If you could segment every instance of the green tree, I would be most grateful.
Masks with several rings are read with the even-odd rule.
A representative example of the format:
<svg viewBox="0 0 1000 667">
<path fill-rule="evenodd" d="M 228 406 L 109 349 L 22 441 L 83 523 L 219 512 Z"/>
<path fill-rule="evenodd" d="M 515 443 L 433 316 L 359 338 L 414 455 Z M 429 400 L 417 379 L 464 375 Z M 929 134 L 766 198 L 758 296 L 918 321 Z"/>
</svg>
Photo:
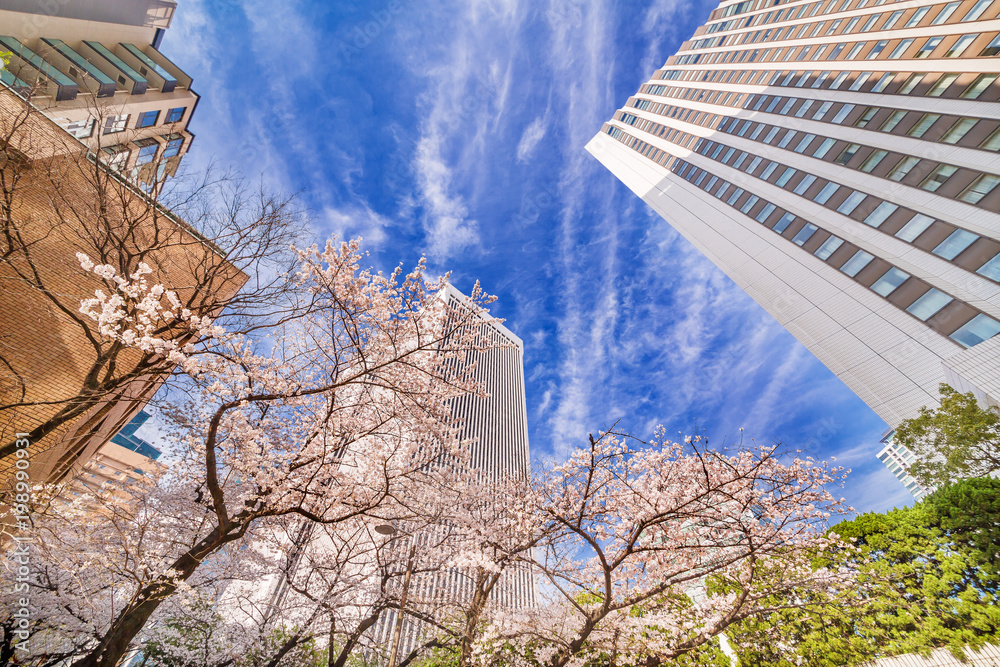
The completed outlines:
<svg viewBox="0 0 1000 667">
<path fill-rule="evenodd" d="M 972 393 L 962 394 L 946 384 L 940 384 L 941 401 L 938 409 L 921 408 L 919 415 L 900 424 L 894 436 L 896 441 L 910 449 L 917 457 L 917 461 L 906 469 L 925 488 L 941 487 L 967 478 L 984 477 L 1000 470 L 1000 411 L 995 406 L 985 409 L 980 406 Z"/>
<path fill-rule="evenodd" d="M 960 656 L 964 647 L 976 648 L 1000 638 L 1000 579 L 993 561 L 1000 546 L 997 519 L 1000 500 L 1000 480 L 976 479 L 946 487 L 913 507 L 865 514 L 830 530 L 854 541 L 854 546 L 818 557 L 816 565 L 856 569 L 859 584 L 856 605 L 838 606 L 817 605 L 810 610 L 789 609 L 731 626 L 729 634 L 743 664 L 769 664 L 777 667 L 855 665 L 872 659 L 945 647 Z"/>
</svg>

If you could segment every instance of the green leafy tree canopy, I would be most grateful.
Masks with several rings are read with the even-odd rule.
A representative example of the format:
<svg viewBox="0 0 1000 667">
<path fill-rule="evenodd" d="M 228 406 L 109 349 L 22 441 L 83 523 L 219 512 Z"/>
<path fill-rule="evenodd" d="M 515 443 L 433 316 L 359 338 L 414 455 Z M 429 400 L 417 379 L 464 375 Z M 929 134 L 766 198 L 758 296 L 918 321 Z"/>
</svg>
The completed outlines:
<svg viewBox="0 0 1000 667">
<path fill-rule="evenodd" d="M 946 384 L 940 385 L 941 400 L 939 409 L 922 408 L 918 416 L 901 423 L 895 434 L 895 440 L 910 449 L 918 460 L 906 469 L 925 488 L 938 488 L 969 478 L 985 477 L 1000 470 L 1000 411 L 996 407 L 982 408 L 972 393 L 961 393 Z"/>
</svg>

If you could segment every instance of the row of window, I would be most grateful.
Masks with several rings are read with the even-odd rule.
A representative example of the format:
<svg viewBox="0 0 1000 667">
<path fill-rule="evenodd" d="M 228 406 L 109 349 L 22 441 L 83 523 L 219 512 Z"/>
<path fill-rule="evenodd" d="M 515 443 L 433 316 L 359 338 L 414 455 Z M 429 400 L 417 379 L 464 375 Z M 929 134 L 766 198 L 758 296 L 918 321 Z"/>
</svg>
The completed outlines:
<svg viewBox="0 0 1000 667">
<path fill-rule="evenodd" d="M 62 125 L 76 139 L 85 139 L 91 137 L 94 131 L 96 122 L 94 117 Z M 102 134 L 109 135 L 127 131 L 131 114 L 113 115 L 105 118 Z M 161 110 L 153 110 L 138 114 L 134 128 L 139 129 L 158 125 Z M 168 108 L 164 118 L 164 125 L 181 121 L 187 107 Z"/>
<path fill-rule="evenodd" d="M 785 18 L 798 18 L 817 15 L 863 8 L 869 4 L 869 0 L 859 0 L 855 6 L 850 7 L 852 0 L 827 0 L 824 7 L 824 0 L 818 2 L 804 4 L 798 8 L 799 12 L 796 16 L 791 17 L 791 12 L 794 8 L 786 14 Z M 720 10 L 714 10 L 710 20 L 714 20 L 757 10 L 767 6 L 781 5 L 795 0 L 747 0 Z M 744 22 L 744 26 L 777 20 L 776 15 L 782 13 L 772 11 L 755 16 L 709 25 L 708 32 L 714 32 L 731 29 L 728 27 L 716 27 L 735 22 Z M 874 0 L 873 6 L 880 6 L 887 0 Z M 839 1 L 839 8 L 833 10 Z"/>
<path fill-rule="evenodd" d="M 872 106 L 867 106 L 853 123 L 855 127 L 886 132 L 906 130 L 906 135 L 914 138 L 992 151 L 1000 151 L 1000 120 L 957 116 Z M 746 95 L 723 91 L 698 91 L 693 97 L 708 104 L 727 106 L 731 98 L 734 105 L 745 109 L 840 124 L 858 107 L 849 103 L 820 102 L 816 100 L 768 95 Z M 644 99 L 634 99 L 631 105 L 635 108 L 682 121 L 714 127 L 719 116 L 683 107 L 654 102 Z M 941 78 L 952 83 L 958 75 L 946 74 Z M 647 86 L 647 88 L 671 88 L 663 86 Z M 697 89 L 673 89 L 686 92 Z M 663 91 L 665 96 L 672 91 Z"/>
<path fill-rule="evenodd" d="M 159 151 L 159 159 L 164 160 L 178 155 L 183 145 L 183 135 L 174 133 L 160 137 L 161 141 L 151 137 L 140 139 L 132 142 L 138 150 L 136 157 L 135 166 L 141 166 L 155 161 Z M 127 144 L 118 144 L 102 148 L 105 162 L 115 169 L 122 169 L 127 163 L 132 150 Z M 161 143 L 163 147 L 160 153 Z"/>
<path fill-rule="evenodd" d="M 927 18 L 932 9 L 939 8 L 927 25 L 943 25 L 953 17 L 961 2 L 953 1 L 940 5 L 926 6 L 908 10 L 904 9 L 834 20 L 798 24 L 781 28 L 772 28 L 696 40 L 690 45 L 689 50 L 755 43 L 767 43 L 781 40 L 830 36 L 836 34 L 844 35 L 854 33 L 864 33 L 889 30 L 895 28 L 914 28 Z M 994 0 L 978 0 L 957 22 L 969 22 L 992 17 L 993 11 L 987 13 Z M 752 25 L 764 25 L 784 20 L 794 20 L 792 9 L 771 14 L 767 19 L 755 21 Z M 904 23 L 903 17 L 911 11 Z"/>
<path fill-rule="evenodd" d="M 107 135 L 125 131 L 128 127 L 130 114 L 111 116 L 106 119 L 104 127 L 103 134 Z M 133 128 L 140 129 L 154 126 L 158 124 L 161 110 L 152 110 L 137 114 L 137 118 Z M 168 109 L 165 115 L 164 122 L 166 124 L 178 122 L 182 119 L 186 110 L 186 106 Z"/>
<path fill-rule="evenodd" d="M 889 298 L 895 293 L 906 294 L 903 301 L 889 299 L 915 318 L 939 330 L 943 328 L 950 338 L 965 347 L 971 347 L 1000 333 L 1000 322 L 937 289 L 817 226 L 690 163 L 674 158 L 669 170 L 752 218 L 852 278 L 860 282 L 884 298 Z M 957 314 L 964 322 L 952 330 L 947 322 Z M 803 195 L 809 187 L 800 182 L 793 191 Z M 937 321 L 930 321 L 950 307 L 952 311 Z M 839 187 L 833 184 L 822 187 L 821 194 L 830 192 L 830 186 Z M 817 200 L 830 196 L 817 194 Z M 875 270 L 862 275 L 870 267 Z"/>
<path fill-rule="evenodd" d="M 952 188 L 938 194 L 955 198 L 970 204 L 977 204 L 992 192 L 1000 182 L 1000 177 L 912 156 L 856 144 L 850 142 L 833 159 L 834 163 L 897 182 L 909 180 L 907 184 L 936 193 L 954 177 L 957 183 L 966 183 L 965 187 L 959 190 Z M 720 131 L 824 160 L 836 143 L 836 139 L 747 120 L 732 118 L 720 124 Z M 921 137 L 940 120 L 940 115 L 915 113 L 919 117 L 906 134 L 910 136 Z M 964 135 L 976 124 L 974 119 L 957 119 L 947 133 L 953 136 Z M 983 143 L 992 146 L 991 150 L 1000 150 L 1000 129 L 996 129 Z M 892 113 L 884 123 L 899 123 L 899 117 Z M 877 116 L 866 111 L 857 122 Z M 964 123 L 965 120 L 973 120 L 971 125 Z M 863 157 L 855 160 L 860 153 Z"/>
<path fill-rule="evenodd" d="M 927 244 L 920 238 L 926 231 L 932 243 L 923 249 L 989 279 L 1000 282 L 1000 246 L 971 232 L 836 183 L 821 181 L 810 198 L 815 202 L 909 243 Z M 777 186 L 792 190 L 795 194 L 804 195 L 818 181 L 817 177 L 714 141 L 703 139 L 648 121 L 639 121 L 639 128 L 685 147 L 763 180 L 772 181 Z M 666 167 L 669 154 L 636 139 L 628 146 Z M 623 136 L 632 137 L 612 126 L 607 132 L 621 141 Z M 834 142 L 829 139 L 822 141 L 815 152 L 828 151 Z M 623 122 L 629 122 L 636 117 L 623 113 Z M 996 187 L 998 179 L 991 176 L 990 190 Z M 893 222 L 882 228 L 891 217 Z M 984 183 L 981 177 L 976 183 Z M 968 255 L 960 257 L 968 249 Z"/>
<path fill-rule="evenodd" d="M 778 86 L 782 87 L 840 89 L 868 93 L 910 95 L 915 92 L 921 96 L 967 99 L 981 99 L 987 91 L 986 99 L 996 99 L 998 90 L 990 87 L 998 80 L 998 75 L 993 73 L 976 74 L 911 72 L 834 71 L 786 70 L 773 71 L 747 70 L 661 70 L 659 78 L 671 80 L 697 80 L 702 82 L 715 83 Z M 644 84 L 639 92 L 655 95 L 707 101 L 717 104 L 739 106 L 747 95 L 682 86 Z"/>
<path fill-rule="evenodd" d="M 676 56 L 674 62 L 681 65 L 701 63 L 705 64 L 754 63 L 785 61 L 797 61 L 836 60 L 847 61 L 878 58 L 885 51 L 889 55 L 882 60 L 940 58 L 981 57 L 996 56 L 1000 51 L 1000 33 L 972 33 L 971 34 L 936 36 L 923 38 L 918 42 L 913 38 L 853 42 L 845 55 L 841 57 L 849 43 L 826 44 L 756 49 L 736 49 L 706 54 L 695 54 Z M 970 49 L 978 40 L 981 44 L 978 48 Z M 894 45 L 887 51 L 889 44 Z"/>
<path fill-rule="evenodd" d="M 817 177 L 788 166 L 712 141 L 701 139 L 695 145 L 695 152 L 771 183 L 773 174 L 779 175 L 772 183 L 802 196 L 812 193 L 808 198 L 817 203 L 909 243 L 920 242 L 920 237 L 934 226 L 927 239 L 941 238 L 940 242 L 928 247 L 930 252 L 948 261 L 955 261 L 964 252 L 982 239 L 979 235 L 862 192 Z M 984 238 L 979 245 L 960 265 L 996 282 L 1000 282 L 1000 245 Z M 894 224 L 882 228 L 892 215 Z"/>
</svg>

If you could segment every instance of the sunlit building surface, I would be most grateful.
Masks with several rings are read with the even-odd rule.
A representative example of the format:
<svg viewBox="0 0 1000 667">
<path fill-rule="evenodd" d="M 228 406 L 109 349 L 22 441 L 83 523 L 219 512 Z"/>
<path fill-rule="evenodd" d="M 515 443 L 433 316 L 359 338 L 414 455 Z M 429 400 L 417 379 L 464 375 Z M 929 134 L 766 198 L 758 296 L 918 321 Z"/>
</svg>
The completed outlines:
<svg viewBox="0 0 1000 667">
<path fill-rule="evenodd" d="M 988 0 L 886 2 L 882 0 L 747 0 L 722 2 L 709 19 L 610 119 L 586 148 L 793 334 L 891 427 L 936 403 L 941 381 L 976 394 L 983 404 L 1000 404 L 1000 266 L 1000 34 L 1000 1 Z"/>
<path fill-rule="evenodd" d="M 186 129 L 200 97 L 191 89 L 192 79 L 157 49 L 177 6 L 173 0 L 82 0 L 71 2 L 40 2 L 36 0 L 0 0 L 0 51 L 8 54 L 9 63 L 0 73 L 2 83 L 26 97 L 74 137 L 82 141 L 112 167 L 143 183 L 152 185 L 175 173 L 194 136 Z"/>
</svg>

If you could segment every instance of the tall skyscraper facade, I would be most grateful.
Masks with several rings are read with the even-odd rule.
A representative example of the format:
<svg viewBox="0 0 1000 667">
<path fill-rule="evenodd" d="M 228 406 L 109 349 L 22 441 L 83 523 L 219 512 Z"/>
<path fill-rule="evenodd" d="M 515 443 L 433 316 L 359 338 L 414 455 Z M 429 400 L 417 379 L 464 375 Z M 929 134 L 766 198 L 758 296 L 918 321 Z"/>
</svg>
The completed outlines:
<svg viewBox="0 0 1000 667">
<path fill-rule="evenodd" d="M 936 401 L 939 382 L 973 393 L 985 404 L 1000 403 L 1000 276 L 1000 20 L 999 0 L 903 0 L 724 0 L 696 32 L 603 127 L 587 147 L 592 154 L 777 319 L 892 427 Z"/>
<path fill-rule="evenodd" d="M 481 332 L 494 348 L 467 356 L 467 364 L 475 365 L 474 375 L 488 397 L 465 396 L 456 400 L 452 407 L 454 417 L 462 422 L 460 440 L 472 440 L 469 463 L 469 474 L 477 474 L 494 481 L 504 477 L 526 478 L 530 472 L 530 465 L 523 358 L 524 342 L 499 322 L 483 322 Z M 445 571 L 413 577 L 410 592 L 410 604 L 429 613 L 443 601 L 472 599 L 473 581 L 464 568 L 454 567 Z M 492 603 L 506 609 L 518 609 L 534 605 L 536 600 L 536 583 L 532 571 L 525 566 L 508 571 L 492 594 Z M 426 625 L 404 618 L 399 651 L 404 656 L 417 645 Z M 375 645 L 388 646 L 391 641 L 396 621 L 396 611 L 389 609 L 380 619 L 373 632 Z M 460 312 L 468 298 L 449 284 L 442 294 L 451 308 Z M 427 533 L 411 536 L 418 546 L 434 543 L 433 526 Z"/>
<path fill-rule="evenodd" d="M 478 332 L 492 348 L 467 354 L 465 361 L 487 396 L 463 396 L 452 402 L 452 416 L 460 424 L 457 439 L 472 441 L 468 460 L 460 460 L 448 453 L 441 453 L 434 465 L 456 470 L 459 474 L 478 477 L 487 483 L 507 478 L 527 478 L 530 472 L 530 462 L 523 358 L 524 342 L 502 324 L 483 319 Z M 435 571 L 419 571 L 411 577 L 407 589 L 405 610 L 418 611 L 432 618 L 472 598 L 475 584 L 471 571 L 457 566 Z M 447 544 L 449 530 L 446 525 L 424 526 L 412 531 L 408 525 L 393 526 L 394 538 L 381 549 L 389 549 L 396 564 L 395 577 L 388 595 L 398 601 L 402 596 L 403 580 L 411 548 L 417 559 Z M 515 610 L 536 605 L 537 593 L 535 574 L 526 565 L 508 569 L 491 594 L 490 603 L 504 609 Z M 287 576 L 274 577 L 263 585 L 256 583 L 255 603 L 278 618 L 290 594 Z M 396 609 L 391 608 L 384 611 L 370 630 L 364 648 L 369 653 L 390 652 L 399 615 Z M 293 572 L 301 566 L 301 553 L 310 549 L 319 554 L 330 546 L 327 539 L 314 530 L 314 524 L 303 524 L 290 543 L 289 570 Z M 400 660 L 420 645 L 432 627 L 404 613 L 399 638 Z M 467 306 L 468 298 L 449 284 L 437 297 L 445 300 L 454 312 L 462 312 Z M 226 597 L 228 601 L 248 593 L 241 586 Z M 358 608 L 363 609 L 368 602 L 358 600 Z"/>
</svg>

